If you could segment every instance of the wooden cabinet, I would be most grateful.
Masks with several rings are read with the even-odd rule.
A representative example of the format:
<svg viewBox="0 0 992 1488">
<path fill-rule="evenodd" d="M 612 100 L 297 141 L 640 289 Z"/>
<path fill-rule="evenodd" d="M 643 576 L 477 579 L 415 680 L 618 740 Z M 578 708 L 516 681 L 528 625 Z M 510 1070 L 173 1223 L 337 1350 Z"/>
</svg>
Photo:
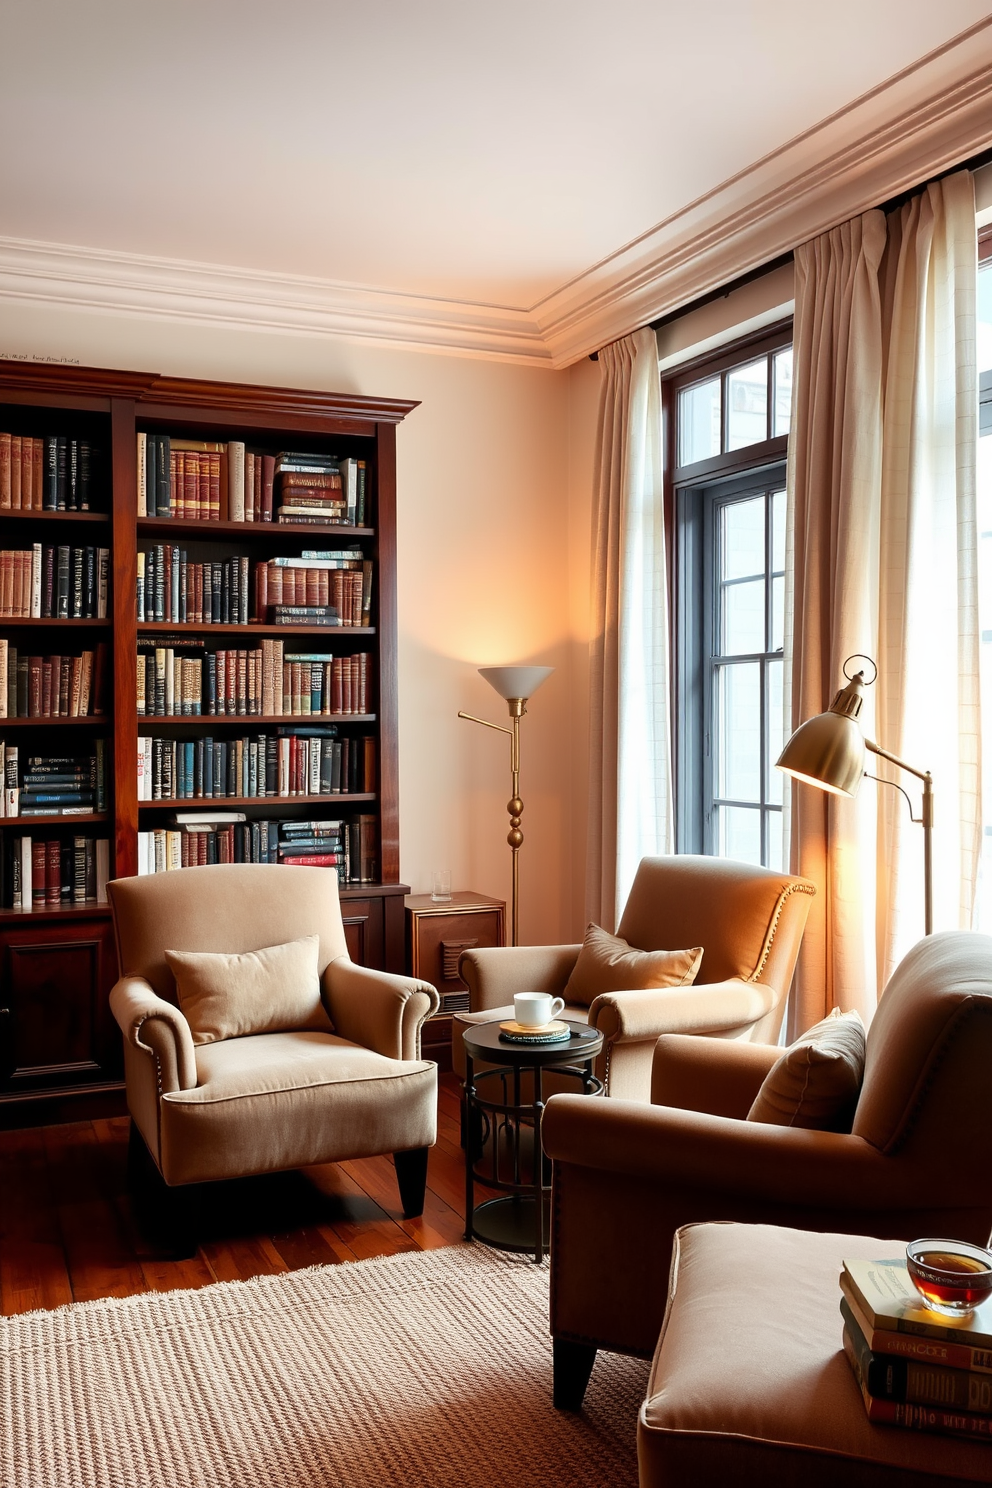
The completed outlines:
<svg viewBox="0 0 992 1488">
<path fill-rule="evenodd" d="M 77 914 L 70 910 L 22 916 L 20 923 L 0 924 L 0 1122 L 12 1118 L 12 1106 L 28 1105 L 21 1119 L 33 1109 L 50 1115 L 50 1097 L 71 1095 L 86 1090 L 106 1092 L 116 1088 L 121 1079 L 122 1057 L 120 1036 L 109 1009 L 108 994 L 116 976 L 116 956 L 110 917 L 82 906 Z"/>
<path fill-rule="evenodd" d="M 469 995 L 466 982 L 458 975 L 459 958 L 464 951 L 478 947 L 504 946 L 505 942 L 505 902 L 469 891 L 453 893 L 450 902 L 435 902 L 430 895 L 409 896 L 405 899 L 407 927 L 407 963 L 410 974 L 432 983 L 438 990 L 441 1000 L 439 1012 L 425 1027 L 422 1040 L 425 1057 L 435 1059 L 444 1068 L 450 1068 L 451 1014 L 468 1008 Z"/>
<path fill-rule="evenodd" d="M 400 972 L 404 966 L 403 885 L 399 883 L 395 427 L 417 405 L 394 400 L 161 377 L 155 374 L 0 361 L 0 551 L 22 553 L 94 548 L 109 555 L 106 611 L 49 618 L 26 577 L 13 609 L 0 562 L 0 640 L 37 668 L 97 646 L 107 655 L 101 704 L 92 717 L 47 717 L 54 684 L 22 710 L 11 685 L 0 683 L 0 749 L 17 745 L 21 770 L 28 759 L 90 754 L 98 743 L 105 757 L 105 795 L 89 814 L 39 819 L 0 815 L 0 1123 L 40 1096 L 103 1091 L 120 1083 L 120 1038 L 106 1007 L 115 969 L 109 909 L 102 903 L 70 904 L 57 885 L 42 912 L 9 902 L 12 884 L 20 895 L 8 844 L 28 838 L 72 843 L 74 833 L 109 841 L 109 876 L 126 877 L 161 861 L 149 850 L 170 834 L 170 861 L 274 860 L 315 851 L 348 879 L 340 885 L 344 922 L 351 956 L 365 965 Z M 20 509 L 24 458 L 32 440 L 44 455 L 65 445 L 69 469 L 85 447 L 89 483 L 86 507 L 33 504 Z M 246 818 L 235 827 L 218 827 L 210 856 L 194 858 L 207 833 L 175 822 L 176 810 L 193 814 L 201 829 L 218 809 Z M 153 617 L 138 621 L 138 553 L 146 573 L 150 554 L 159 585 Z M 264 597 L 267 576 L 299 572 L 305 595 L 287 577 L 289 619 Z M 248 521 L 235 499 L 236 472 L 246 460 L 258 474 Z M 139 740 L 159 764 L 155 796 L 138 785 Z M 337 595 L 338 568 L 359 585 L 335 618 L 323 589 Z M 362 767 L 347 775 L 330 765 L 325 780 L 326 740 Z M 325 493 L 278 498 L 289 487 L 282 467 Z M 153 664 L 152 714 L 138 705 L 139 677 Z M 348 861 L 327 841 L 339 819 Z M 232 590 L 217 607 L 203 599 L 223 582 Z M 159 472 L 149 499 L 149 472 Z"/>
</svg>

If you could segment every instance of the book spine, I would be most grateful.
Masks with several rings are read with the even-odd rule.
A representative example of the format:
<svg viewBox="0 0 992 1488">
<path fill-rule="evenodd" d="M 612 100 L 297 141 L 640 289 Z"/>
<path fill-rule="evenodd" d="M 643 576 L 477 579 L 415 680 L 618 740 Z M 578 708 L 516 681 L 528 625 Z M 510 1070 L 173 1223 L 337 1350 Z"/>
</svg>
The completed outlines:
<svg viewBox="0 0 992 1488">
<path fill-rule="evenodd" d="M 931 1432 L 975 1439 L 992 1439 L 992 1417 L 973 1413 L 914 1403 L 878 1398 L 871 1393 L 860 1368 L 860 1362 L 849 1333 L 845 1327 L 843 1341 L 844 1349 L 858 1383 L 869 1420 L 901 1427 L 905 1429 Z"/>
<path fill-rule="evenodd" d="M 931 1366 L 935 1365 L 992 1375 L 992 1351 L 987 1347 L 971 1345 L 917 1332 L 905 1332 L 874 1328 L 863 1312 L 845 1276 L 841 1280 L 842 1301 L 841 1310 L 846 1320 L 851 1319 L 873 1352 L 915 1360 Z"/>
</svg>

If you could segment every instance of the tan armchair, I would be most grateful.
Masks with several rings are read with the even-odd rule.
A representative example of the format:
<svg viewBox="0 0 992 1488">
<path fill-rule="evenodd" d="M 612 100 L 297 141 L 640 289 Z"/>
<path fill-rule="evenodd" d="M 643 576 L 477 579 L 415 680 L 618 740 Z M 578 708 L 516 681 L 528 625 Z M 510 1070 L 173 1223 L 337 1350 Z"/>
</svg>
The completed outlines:
<svg viewBox="0 0 992 1488">
<path fill-rule="evenodd" d="M 660 1038 L 654 1058 L 650 1105 L 555 1095 L 548 1102 L 542 1125 L 543 1148 L 553 1161 L 551 1329 L 554 1339 L 556 1404 L 578 1407 L 598 1348 L 651 1357 L 663 1319 L 674 1231 L 685 1223 L 727 1220 L 901 1238 L 945 1234 L 985 1244 L 992 1225 L 992 1197 L 987 1148 L 992 1116 L 992 936 L 950 931 L 919 942 L 892 975 L 868 1032 L 865 1075 L 850 1134 L 761 1124 L 743 1119 L 781 1048 L 677 1036 Z"/>
<path fill-rule="evenodd" d="M 659 1035 L 670 1032 L 709 1034 L 721 1039 L 777 1041 L 814 887 L 807 881 L 758 867 L 709 856 L 676 855 L 642 860 L 616 933 L 639 950 L 704 948 L 704 956 L 692 986 L 600 994 L 589 1007 L 570 1004 L 562 1016 L 591 1024 L 604 1034 L 605 1044 L 596 1071 L 612 1097 L 649 1100 L 652 1054 Z M 463 953 L 459 969 L 469 988 L 469 1012 L 453 1017 L 453 1068 L 465 1079 L 463 1033 L 470 1024 L 511 1017 L 513 994 L 522 991 L 544 991 L 561 996 L 581 949 L 580 945 L 478 949 Z"/>
<path fill-rule="evenodd" d="M 113 881 L 108 886 L 116 932 L 120 977 L 111 994 L 111 1007 L 124 1035 L 126 1087 L 137 1164 L 144 1160 L 169 1188 L 393 1152 L 405 1216 L 423 1212 L 428 1147 L 436 1140 L 437 1065 L 420 1059 L 420 1029 L 440 999 L 429 984 L 356 966 L 348 956 L 334 875 L 325 869 L 268 865 L 218 865 Z M 197 1044 L 178 1005 L 175 981 L 164 956 L 166 950 L 244 953 L 319 934 L 318 962 L 323 1010 L 316 1009 L 317 1026 Z"/>
</svg>

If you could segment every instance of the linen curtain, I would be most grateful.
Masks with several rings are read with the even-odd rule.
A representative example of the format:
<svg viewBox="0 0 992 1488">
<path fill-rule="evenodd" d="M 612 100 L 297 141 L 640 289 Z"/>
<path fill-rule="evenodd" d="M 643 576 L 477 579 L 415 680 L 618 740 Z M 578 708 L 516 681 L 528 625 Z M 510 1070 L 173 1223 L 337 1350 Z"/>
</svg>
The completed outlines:
<svg viewBox="0 0 992 1488">
<path fill-rule="evenodd" d="M 673 820 L 671 774 L 668 590 L 663 502 L 663 461 L 661 399 L 656 335 L 646 328 L 603 349 L 598 356 L 601 376 L 593 524 L 593 633 L 590 675 L 590 781 L 585 918 L 614 929 L 641 856 L 672 851 Z"/>
<path fill-rule="evenodd" d="M 792 690 L 785 711 L 793 727 L 827 707 L 843 681 L 842 664 L 852 653 L 866 653 L 878 662 L 878 682 L 868 689 L 861 721 L 867 736 L 934 776 L 936 804 L 934 843 L 935 929 L 969 926 L 976 882 L 981 828 L 975 473 L 977 428 L 975 325 L 977 258 L 973 177 L 962 171 L 929 186 L 892 214 L 871 211 L 797 249 L 793 404 L 788 477 L 786 672 Z M 897 790 L 866 780 L 854 801 L 796 784 L 792 796 L 792 868 L 817 883 L 790 1011 L 790 1035 L 795 1036 L 835 1005 L 871 1016 L 879 990 L 902 955 L 923 933 L 922 833 Z M 919 815 L 919 792 L 906 774 L 878 760 L 868 768 L 908 789 Z"/>
</svg>

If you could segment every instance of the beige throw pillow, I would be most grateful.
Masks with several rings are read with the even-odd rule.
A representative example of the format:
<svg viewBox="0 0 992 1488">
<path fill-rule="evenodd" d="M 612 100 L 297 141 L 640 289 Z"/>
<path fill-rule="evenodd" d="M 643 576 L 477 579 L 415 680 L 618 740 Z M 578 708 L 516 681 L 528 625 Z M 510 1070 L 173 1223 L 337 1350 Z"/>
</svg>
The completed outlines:
<svg viewBox="0 0 992 1488">
<path fill-rule="evenodd" d="M 609 992 L 690 985 L 696 977 L 704 949 L 640 951 L 632 947 L 624 939 L 610 934 L 594 923 L 587 927 L 583 945 L 563 993 L 566 1004 L 589 1006 L 598 995 Z"/>
<path fill-rule="evenodd" d="M 295 941 L 242 954 L 165 951 L 165 958 L 175 978 L 180 1009 L 190 1026 L 194 1044 L 204 1044 L 247 1035 L 292 1030 L 331 1031 L 331 1025 L 320 999 L 318 968 L 319 935 L 312 935 Z"/>
<path fill-rule="evenodd" d="M 830 1015 L 812 1028 L 791 1046 L 770 1070 L 760 1088 L 747 1117 L 749 1121 L 827 1131 L 849 1132 L 863 1081 L 865 1058 L 865 1029 L 858 1012 L 842 1013 L 835 1008 Z"/>
</svg>

